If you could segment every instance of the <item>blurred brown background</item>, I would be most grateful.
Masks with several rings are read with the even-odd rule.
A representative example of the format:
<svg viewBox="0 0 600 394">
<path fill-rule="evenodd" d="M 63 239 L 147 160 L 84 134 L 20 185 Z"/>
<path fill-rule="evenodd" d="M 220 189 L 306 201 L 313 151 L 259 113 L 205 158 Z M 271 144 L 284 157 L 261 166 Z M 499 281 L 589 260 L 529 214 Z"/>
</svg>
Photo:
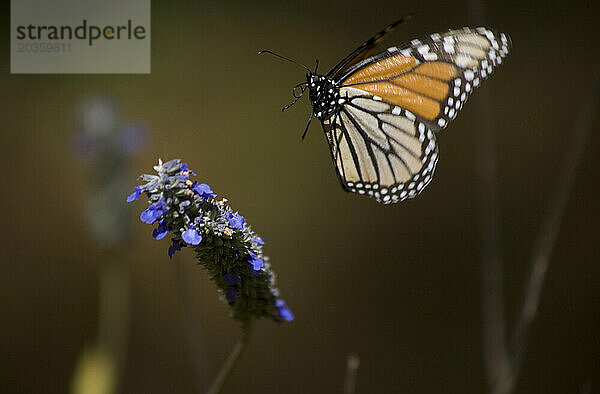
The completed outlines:
<svg viewBox="0 0 600 394">
<path fill-rule="evenodd" d="M 3 302 L 0 335 L 0 391 L 8 393 L 66 393 L 81 349 L 97 336 L 99 272 L 108 255 L 87 232 L 81 209 L 92 172 L 72 155 L 69 142 L 76 131 L 75 106 L 83 95 L 107 94 L 117 98 L 123 118 L 143 122 L 153 135 L 149 147 L 131 162 L 131 188 L 139 173 L 150 171 L 155 159 L 183 158 L 220 196 L 226 196 L 264 238 L 284 298 L 297 317 L 290 325 L 260 321 L 248 349 L 226 387 L 226 393 L 341 393 L 348 352 L 361 356 L 356 393 L 482 393 L 486 385 L 482 361 L 481 274 L 481 224 L 475 162 L 480 94 L 475 94 L 454 123 L 438 139 L 441 156 L 434 181 L 418 199 L 391 206 L 381 206 L 371 200 L 344 193 L 339 186 L 322 132 L 315 122 L 303 144 L 299 139 L 310 110 L 306 98 L 284 114 L 279 109 L 291 100 L 291 87 L 305 78 L 302 70 L 273 58 L 256 56 L 258 49 L 272 49 L 312 66 L 316 57 L 326 70 L 371 34 L 401 16 L 412 12 L 416 17 L 391 36 L 396 43 L 426 33 L 470 24 L 467 2 L 340 1 L 336 2 L 154 2 L 152 6 L 152 73 L 148 75 L 9 75 L 9 4 L 2 3 L 4 57 L 0 60 L 1 154 L 3 168 L 0 295 Z M 486 24 L 511 34 L 514 47 L 509 59 L 481 89 L 489 90 L 498 156 L 498 183 L 508 325 L 512 326 L 530 264 L 533 243 L 578 116 L 589 97 L 594 76 L 600 74 L 600 5 L 595 1 L 486 3 Z M 596 120 L 585 150 L 552 257 L 517 389 L 518 393 L 579 393 L 583 386 L 600 393 L 600 276 L 598 182 L 600 121 Z M 136 219 L 143 208 L 141 201 L 129 207 L 134 235 L 119 256 L 131 279 L 130 335 L 120 393 L 196 393 L 194 371 L 178 302 L 174 264 L 184 264 L 185 280 L 190 289 L 190 306 L 197 314 L 209 364 L 203 374 L 212 377 L 238 337 L 238 327 L 187 249 L 176 262 L 167 258 L 168 242 L 151 239 L 151 228 Z"/>
</svg>

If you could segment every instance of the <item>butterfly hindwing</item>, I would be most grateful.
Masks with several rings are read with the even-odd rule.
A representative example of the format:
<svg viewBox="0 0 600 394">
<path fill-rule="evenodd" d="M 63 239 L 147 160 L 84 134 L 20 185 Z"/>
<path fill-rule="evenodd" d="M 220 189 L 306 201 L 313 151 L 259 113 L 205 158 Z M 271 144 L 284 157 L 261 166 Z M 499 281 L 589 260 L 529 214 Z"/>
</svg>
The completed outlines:
<svg viewBox="0 0 600 394">
<path fill-rule="evenodd" d="M 343 110 L 324 121 L 323 125 L 330 147 L 333 161 L 343 187 L 348 191 L 368 195 L 383 203 L 393 203 L 417 196 L 431 180 L 437 162 L 438 152 L 434 134 L 424 123 L 419 121 L 410 113 L 391 103 L 381 100 L 374 96 L 359 89 L 348 87 L 340 89 L 340 94 L 345 102 Z"/>
</svg>

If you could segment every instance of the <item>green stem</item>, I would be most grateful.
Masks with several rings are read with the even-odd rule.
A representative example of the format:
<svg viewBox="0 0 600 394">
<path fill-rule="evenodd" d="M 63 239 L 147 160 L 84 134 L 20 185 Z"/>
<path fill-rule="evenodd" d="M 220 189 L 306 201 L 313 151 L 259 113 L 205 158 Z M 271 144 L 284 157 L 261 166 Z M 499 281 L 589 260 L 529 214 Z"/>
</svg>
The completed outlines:
<svg viewBox="0 0 600 394">
<path fill-rule="evenodd" d="M 250 320 L 243 326 L 241 338 L 235 346 L 211 384 L 207 394 L 219 394 L 232 371 L 245 349 L 250 337 L 252 329 L 252 321 Z"/>
</svg>

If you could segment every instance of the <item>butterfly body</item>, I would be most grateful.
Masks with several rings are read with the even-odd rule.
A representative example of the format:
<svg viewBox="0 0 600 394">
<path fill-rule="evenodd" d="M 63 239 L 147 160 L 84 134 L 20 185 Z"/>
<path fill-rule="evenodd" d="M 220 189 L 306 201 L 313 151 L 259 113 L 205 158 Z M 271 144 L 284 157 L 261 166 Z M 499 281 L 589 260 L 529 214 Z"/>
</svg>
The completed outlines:
<svg viewBox="0 0 600 394">
<path fill-rule="evenodd" d="M 314 116 L 321 120 L 328 118 L 339 110 L 340 106 L 340 101 L 339 88 L 334 81 L 324 76 L 313 73 L 307 73 L 307 84 L 309 91 L 309 98 L 312 105 Z"/>
<path fill-rule="evenodd" d="M 399 21 L 387 27 L 357 48 L 323 76 L 309 70 L 302 92 L 308 88 L 313 116 L 320 120 L 327 139 L 336 173 L 344 190 L 371 197 L 384 204 L 399 202 L 419 195 L 431 181 L 438 159 L 436 133 L 446 128 L 457 115 L 472 92 L 486 79 L 508 54 L 511 42 L 507 35 L 484 27 L 450 30 L 421 37 L 371 55 L 373 48 Z"/>
</svg>

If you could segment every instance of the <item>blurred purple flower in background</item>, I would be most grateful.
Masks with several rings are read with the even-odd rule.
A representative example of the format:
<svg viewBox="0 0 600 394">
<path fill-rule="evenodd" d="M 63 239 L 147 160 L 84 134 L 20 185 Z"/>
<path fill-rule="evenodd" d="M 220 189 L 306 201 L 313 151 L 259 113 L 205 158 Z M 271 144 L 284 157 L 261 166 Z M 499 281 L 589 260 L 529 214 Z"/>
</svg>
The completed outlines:
<svg viewBox="0 0 600 394">
<path fill-rule="evenodd" d="M 129 301 L 130 285 L 126 267 L 119 259 L 119 252 L 123 246 L 128 244 L 131 234 L 131 222 L 129 212 L 122 202 L 122 196 L 129 188 L 131 159 L 133 155 L 140 152 L 146 144 L 148 138 L 145 129 L 136 123 L 122 123 L 116 102 L 111 98 L 99 96 L 89 96 L 81 100 L 75 107 L 76 131 L 71 140 L 71 147 L 75 156 L 86 164 L 87 175 L 84 189 L 83 210 L 88 230 L 103 251 L 105 258 L 100 268 L 99 277 L 99 292 L 100 304 L 98 310 L 98 337 L 92 347 L 94 350 L 93 357 L 104 357 L 110 364 L 112 373 L 94 382 L 101 387 L 106 386 L 118 387 L 119 377 L 127 349 L 129 317 Z M 89 365 L 86 361 L 90 356 L 83 350 L 73 375 L 73 382 L 80 382 L 90 376 Z M 162 215 L 164 206 L 159 204 L 143 214 L 147 221 L 153 223 Z M 153 235 L 157 239 L 163 239 L 168 233 L 167 221 L 161 221 Z M 133 201 L 139 198 L 142 190 L 137 187 L 127 200 Z"/>
<path fill-rule="evenodd" d="M 78 131 L 72 139 L 72 146 L 74 154 L 85 162 L 100 159 L 105 155 L 129 157 L 142 151 L 148 143 L 148 134 L 145 128 L 139 123 L 122 123 L 116 102 L 108 97 L 95 96 L 82 99 L 76 109 L 78 121 Z"/>
<path fill-rule="evenodd" d="M 75 108 L 76 126 L 77 132 L 72 136 L 71 145 L 74 155 L 87 164 L 90 174 L 87 178 L 86 195 L 83 201 L 85 217 L 90 231 L 98 243 L 106 247 L 113 247 L 126 244 L 131 233 L 129 215 L 122 203 L 122 197 L 129 187 L 131 158 L 145 147 L 148 141 L 148 132 L 139 124 L 134 122 L 122 123 L 116 100 L 105 96 L 88 96 L 81 99 Z M 160 210 L 145 213 L 148 220 L 152 220 L 156 215 L 160 216 Z M 138 198 L 142 190 L 136 189 L 129 197 L 130 202 Z"/>
</svg>

